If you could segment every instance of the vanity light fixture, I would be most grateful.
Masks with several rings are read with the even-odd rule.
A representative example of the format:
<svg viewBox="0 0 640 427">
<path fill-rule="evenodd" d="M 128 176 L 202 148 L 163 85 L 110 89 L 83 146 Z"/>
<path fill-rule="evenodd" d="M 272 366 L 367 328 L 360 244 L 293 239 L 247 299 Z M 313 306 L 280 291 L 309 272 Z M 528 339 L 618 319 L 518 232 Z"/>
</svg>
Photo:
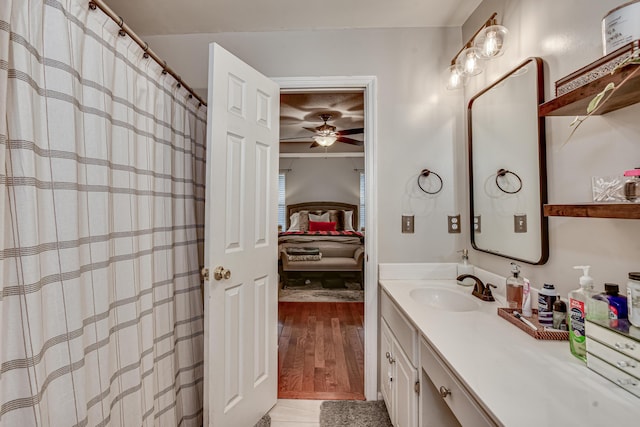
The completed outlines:
<svg viewBox="0 0 640 427">
<path fill-rule="evenodd" d="M 494 12 L 489 18 L 472 37 L 460 50 L 451 61 L 451 65 L 446 72 L 446 89 L 451 90 L 458 89 L 466 85 L 469 77 L 480 74 L 484 70 L 485 61 L 491 59 L 501 56 L 505 49 L 508 31 L 504 26 L 498 25 L 496 19 L 497 13 Z"/>
</svg>

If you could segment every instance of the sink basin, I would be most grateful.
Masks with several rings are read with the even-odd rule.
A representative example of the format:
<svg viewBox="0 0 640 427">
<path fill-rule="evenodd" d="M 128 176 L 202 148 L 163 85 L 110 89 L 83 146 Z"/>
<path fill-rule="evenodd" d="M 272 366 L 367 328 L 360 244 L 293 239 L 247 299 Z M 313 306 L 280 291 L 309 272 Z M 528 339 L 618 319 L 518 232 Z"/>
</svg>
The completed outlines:
<svg viewBox="0 0 640 427">
<path fill-rule="evenodd" d="M 424 303 L 434 308 L 446 311 L 463 312 L 477 310 L 480 305 L 472 296 L 463 294 L 444 288 L 421 288 L 410 291 L 410 297 L 421 303 Z"/>
</svg>

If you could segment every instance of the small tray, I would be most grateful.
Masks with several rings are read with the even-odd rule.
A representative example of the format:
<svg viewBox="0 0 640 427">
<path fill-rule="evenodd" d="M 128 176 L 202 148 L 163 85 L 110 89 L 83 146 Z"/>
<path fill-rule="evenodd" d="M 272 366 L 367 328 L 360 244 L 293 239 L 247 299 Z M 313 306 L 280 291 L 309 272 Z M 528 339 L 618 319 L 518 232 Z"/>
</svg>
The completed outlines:
<svg viewBox="0 0 640 427">
<path fill-rule="evenodd" d="M 535 331 L 528 326 L 512 314 L 512 313 L 517 310 L 508 308 L 498 308 L 497 311 L 499 316 L 505 319 L 525 332 L 536 339 L 543 340 L 569 340 L 569 331 L 552 331 L 544 330 L 544 327 L 538 321 L 538 311 L 535 309 L 532 310 L 533 314 L 532 317 L 524 317 L 539 328 Z"/>
</svg>

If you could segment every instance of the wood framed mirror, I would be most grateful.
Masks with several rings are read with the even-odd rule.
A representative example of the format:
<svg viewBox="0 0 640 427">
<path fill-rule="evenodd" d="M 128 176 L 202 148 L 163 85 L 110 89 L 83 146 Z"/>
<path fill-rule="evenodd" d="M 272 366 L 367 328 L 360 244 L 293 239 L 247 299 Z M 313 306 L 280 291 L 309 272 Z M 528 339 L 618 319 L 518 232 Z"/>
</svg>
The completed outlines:
<svg viewBox="0 0 640 427">
<path fill-rule="evenodd" d="M 547 201 L 545 119 L 539 115 L 538 107 L 543 101 L 543 66 L 541 58 L 529 58 L 473 97 L 468 104 L 468 137 L 471 245 L 477 250 L 531 264 L 544 264 L 548 258 L 548 228 L 547 219 L 543 214 L 543 206 Z"/>
</svg>

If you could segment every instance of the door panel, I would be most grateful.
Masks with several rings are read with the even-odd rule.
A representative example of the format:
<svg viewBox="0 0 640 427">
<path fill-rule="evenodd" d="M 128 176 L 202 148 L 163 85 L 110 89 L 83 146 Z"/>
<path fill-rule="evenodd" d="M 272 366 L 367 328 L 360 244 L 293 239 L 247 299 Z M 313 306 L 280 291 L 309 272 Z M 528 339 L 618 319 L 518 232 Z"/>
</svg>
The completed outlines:
<svg viewBox="0 0 640 427">
<path fill-rule="evenodd" d="M 277 202 L 278 145 L 279 94 L 278 86 L 216 44 L 211 44 L 210 50 L 209 103 L 207 161 L 207 187 L 205 231 L 205 261 L 211 278 L 205 284 L 205 425 L 219 427 L 252 426 L 276 403 L 277 395 Z M 215 267 L 223 267 L 217 275 Z"/>
</svg>

